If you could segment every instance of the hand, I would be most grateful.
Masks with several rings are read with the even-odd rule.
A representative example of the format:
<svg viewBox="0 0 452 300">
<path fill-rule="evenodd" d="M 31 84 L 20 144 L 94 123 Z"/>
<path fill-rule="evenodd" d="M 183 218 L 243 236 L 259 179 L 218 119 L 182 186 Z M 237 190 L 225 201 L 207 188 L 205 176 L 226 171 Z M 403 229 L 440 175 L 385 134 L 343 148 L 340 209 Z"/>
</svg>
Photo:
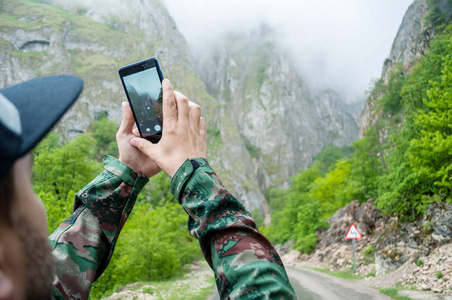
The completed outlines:
<svg viewBox="0 0 452 300">
<path fill-rule="evenodd" d="M 201 110 L 200 106 L 187 100 L 187 98 L 182 94 L 173 90 L 169 80 L 165 79 L 162 83 L 163 93 L 163 128 L 162 137 L 158 144 L 154 144 L 142 138 L 135 138 L 131 139 L 131 145 L 138 149 L 153 161 L 157 163 L 161 169 L 167 173 L 172 178 L 176 172 L 186 159 L 207 157 L 206 126 L 204 118 L 201 117 Z"/>
<path fill-rule="evenodd" d="M 133 114 L 128 102 L 122 102 L 123 115 L 123 119 L 116 136 L 119 152 L 119 160 L 128 166 L 136 172 L 141 174 L 149 178 L 159 173 L 161 169 L 156 163 L 152 161 L 149 157 L 130 145 L 130 140 L 140 135 L 133 131 L 134 122 Z"/>
</svg>

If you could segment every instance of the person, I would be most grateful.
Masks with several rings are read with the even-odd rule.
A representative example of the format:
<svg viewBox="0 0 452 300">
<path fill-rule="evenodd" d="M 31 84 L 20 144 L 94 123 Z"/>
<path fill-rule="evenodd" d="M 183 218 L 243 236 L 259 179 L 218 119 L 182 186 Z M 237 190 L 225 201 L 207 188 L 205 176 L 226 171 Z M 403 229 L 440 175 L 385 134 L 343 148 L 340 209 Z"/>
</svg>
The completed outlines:
<svg viewBox="0 0 452 300">
<path fill-rule="evenodd" d="M 52 128 L 76 100 L 83 88 L 83 81 L 75 76 L 59 75 L 35 79 L 0 90 L 0 299 L 87 299 L 93 283 L 106 268 L 113 254 L 118 237 L 134 205 L 137 196 L 149 179 L 162 170 L 171 177 L 171 191 L 189 215 L 188 227 L 191 235 L 198 239 L 204 255 L 214 272 L 219 293 L 222 299 L 295 299 L 295 294 L 290 284 L 280 257 L 271 244 L 257 229 L 254 220 L 242 204 L 227 191 L 207 161 L 206 126 L 205 121 L 201 116 L 201 108 L 173 89 L 168 79 L 163 81 L 163 133 L 159 144 L 153 144 L 137 136 L 133 129 L 134 119 L 128 103 L 122 103 L 123 119 L 116 136 L 119 152 L 119 160 L 107 155 L 104 160 L 104 171 L 75 195 L 73 214 L 47 238 L 46 215 L 42 204 L 31 188 L 32 160 L 31 150 Z"/>
</svg>

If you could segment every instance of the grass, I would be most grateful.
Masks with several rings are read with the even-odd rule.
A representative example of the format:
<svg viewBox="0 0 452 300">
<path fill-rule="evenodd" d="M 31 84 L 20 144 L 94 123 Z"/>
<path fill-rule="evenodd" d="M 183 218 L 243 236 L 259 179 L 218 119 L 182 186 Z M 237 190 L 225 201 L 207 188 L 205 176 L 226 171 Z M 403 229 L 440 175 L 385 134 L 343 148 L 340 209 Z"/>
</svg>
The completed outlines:
<svg viewBox="0 0 452 300">
<path fill-rule="evenodd" d="M 113 80 L 117 79 L 117 69 L 119 64 L 113 57 L 106 56 L 101 53 L 94 51 L 89 50 L 83 51 L 79 49 L 69 50 L 72 60 L 72 65 L 77 74 L 87 78 L 101 74 L 104 80 Z"/>
<path fill-rule="evenodd" d="M 379 292 L 388 296 L 395 300 L 411 300 L 413 299 L 405 296 L 400 296 L 398 295 L 399 289 L 395 288 L 386 288 L 384 289 L 379 289 Z"/>
<path fill-rule="evenodd" d="M 340 271 L 335 272 L 323 269 L 317 268 L 309 268 L 323 273 L 324 273 L 337 277 L 347 279 L 365 279 L 363 278 L 365 277 L 361 276 L 354 275 L 352 270 Z"/>
<path fill-rule="evenodd" d="M 159 282 L 149 283 L 144 285 L 142 291 L 145 293 L 150 294 L 157 298 L 157 299 L 174 300 L 184 299 L 189 300 L 204 300 L 209 296 L 213 294 L 215 286 L 215 281 L 213 276 L 202 280 L 204 284 L 201 286 L 195 282 L 198 277 L 190 278 L 186 277 L 168 281 L 164 282 Z"/>
<path fill-rule="evenodd" d="M 96 291 L 92 292 L 89 299 L 98 300 L 103 299 L 117 293 L 120 288 L 124 293 L 131 292 L 137 292 L 142 298 L 147 294 L 152 295 L 153 299 L 170 300 L 204 300 L 214 294 L 216 288 L 215 279 L 212 272 L 206 272 L 206 270 L 210 270 L 210 266 L 203 260 L 199 262 L 201 269 L 188 274 L 179 276 L 163 281 L 138 282 L 124 286 L 124 284 L 120 285 L 116 285 L 113 287 L 108 287 L 104 292 Z"/>
<path fill-rule="evenodd" d="M 353 274 L 352 270 L 336 272 L 333 272 L 328 270 L 316 268 L 309 268 L 311 269 L 331 275 L 337 277 L 347 279 L 363 279 L 365 278 L 361 276 L 357 276 Z M 398 293 L 401 289 L 399 288 L 386 288 L 384 289 L 378 289 L 380 293 L 384 294 L 390 297 L 395 300 L 412 300 L 411 298 L 404 296 L 399 296 Z"/>
</svg>

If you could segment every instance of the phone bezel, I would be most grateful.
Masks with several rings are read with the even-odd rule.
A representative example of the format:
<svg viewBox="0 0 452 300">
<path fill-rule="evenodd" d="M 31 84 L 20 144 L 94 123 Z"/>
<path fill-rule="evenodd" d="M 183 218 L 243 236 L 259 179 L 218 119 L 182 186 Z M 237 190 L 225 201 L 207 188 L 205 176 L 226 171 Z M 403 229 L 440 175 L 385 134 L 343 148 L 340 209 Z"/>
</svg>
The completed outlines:
<svg viewBox="0 0 452 300">
<path fill-rule="evenodd" d="M 161 83 L 164 78 L 160 69 L 159 63 L 156 58 L 152 57 L 152 58 L 147 59 L 128 65 L 119 68 L 118 72 L 127 98 L 133 113 L 134 119 L 137 125 L 137 119 L 126 86 L 124 82 L 123 77 L 141 72 L 152 68 L 156 68 L 160 81 Z M 146 139 L 154 143 L 158 143 L 161 138 L 161 134 L 154 135 L 150 135 L 145 137 L 141 131 L 141 127 L 137 126 L 141 137 Z M 160 124 L 162 128 L 163 131 L 163 124 Z"/>
</svg>

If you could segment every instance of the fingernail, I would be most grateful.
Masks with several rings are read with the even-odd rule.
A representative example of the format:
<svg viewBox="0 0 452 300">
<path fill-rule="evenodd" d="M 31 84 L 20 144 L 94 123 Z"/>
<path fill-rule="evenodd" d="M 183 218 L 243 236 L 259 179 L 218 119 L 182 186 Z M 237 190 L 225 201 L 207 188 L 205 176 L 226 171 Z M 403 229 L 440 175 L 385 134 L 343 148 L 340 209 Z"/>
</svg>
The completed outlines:
<svg viewBox="0 0 452 300">
<path fill-rule="evenodd" d="M 137 141 L 134 139 L 133 138 L 130 142 L 130 143 L 133 147 L 137 147 Z"/>
</svg>

